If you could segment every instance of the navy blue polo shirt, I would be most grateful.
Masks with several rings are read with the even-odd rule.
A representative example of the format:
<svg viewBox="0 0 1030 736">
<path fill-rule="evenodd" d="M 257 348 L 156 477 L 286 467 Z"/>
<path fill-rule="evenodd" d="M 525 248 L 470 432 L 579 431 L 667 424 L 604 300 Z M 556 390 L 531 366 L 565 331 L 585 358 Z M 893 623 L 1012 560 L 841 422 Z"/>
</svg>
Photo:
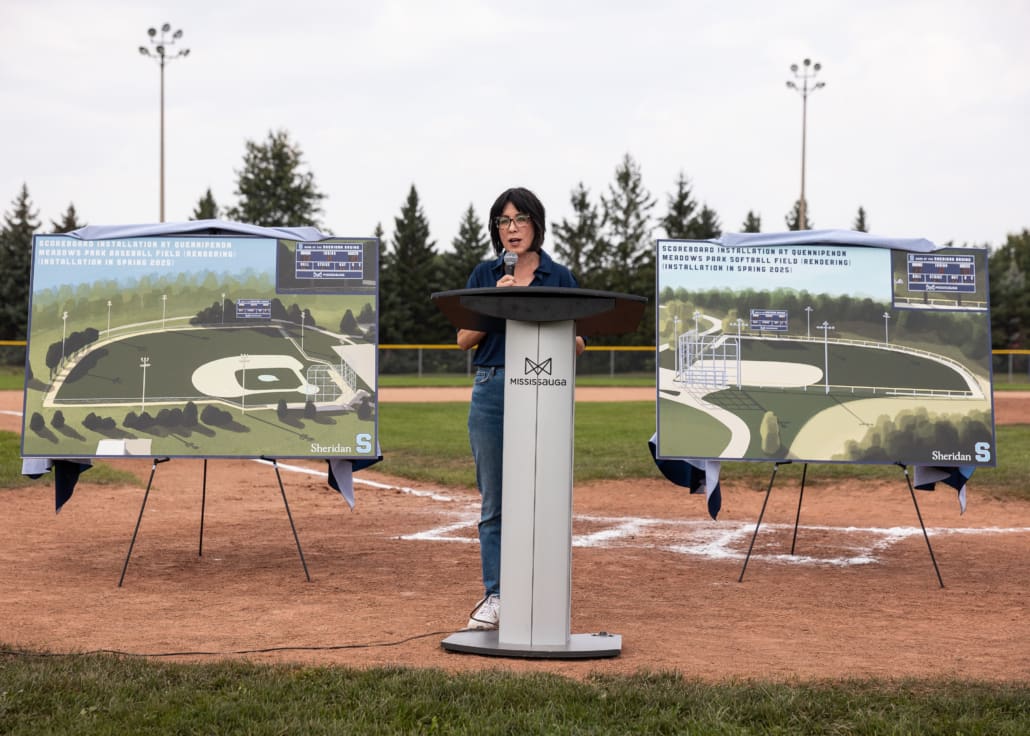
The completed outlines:
<svg viewBox="0 0 1030 736">
<path fill-rule="evenodd" d="M 539 264 L 534 273 L 534 277 L 529 286 L 563 287 L 578 287 L 578 283 L 568 268 L 555 262 L 545 251 L 539 250 Z M 473 364 L 479 367 L 503 367 L 505 355 L 505 332 L 488 332 L 476 349 Z M 500 256 L 492 261 L 486 261 L 476 266 L 468 280 L 466 288 L 494 287 L 503 274 L 503 262 Z"/>
</svg>

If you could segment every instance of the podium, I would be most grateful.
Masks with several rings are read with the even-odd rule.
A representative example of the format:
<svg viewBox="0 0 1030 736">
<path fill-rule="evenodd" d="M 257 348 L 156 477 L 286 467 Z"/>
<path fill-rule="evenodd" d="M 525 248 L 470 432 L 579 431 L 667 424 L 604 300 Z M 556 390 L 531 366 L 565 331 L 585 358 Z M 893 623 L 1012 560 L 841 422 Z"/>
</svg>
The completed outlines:
<svg viewBox="0 0 1030 736">
<path fill-rule="evenodd" d="M 630 332 L 640 323 L 647 300 L 643 297 L 612 292 L 560 287 L 488 287 L 434 293 L 431 298 L 455 327 L 485 331 L 506 331 L 500 585 L 502 610 L 497 631 L 459 631 L 442 641 L 444 650 L 508 657 L 567 659 L 614 657 L 621 652 L 621 635 L 606 633 L 570 634 L 575 358 L 575 337 Z"/>
</svg>

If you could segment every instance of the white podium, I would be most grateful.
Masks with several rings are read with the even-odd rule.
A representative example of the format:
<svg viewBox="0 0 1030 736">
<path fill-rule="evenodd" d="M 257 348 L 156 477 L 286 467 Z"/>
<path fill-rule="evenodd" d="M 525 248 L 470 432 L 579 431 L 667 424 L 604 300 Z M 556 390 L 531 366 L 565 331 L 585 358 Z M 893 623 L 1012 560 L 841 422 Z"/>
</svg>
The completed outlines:
<svg viewBox="0 0 1030 736">
<path fill-rule="evenodd" d="M 499 656 L 542 658 L 596 658 L 617 656 L 621 651 L 621 635 L 606 633 L 570 634 L 575 362 L 575 337 L 631 331 L 638 325 L 646 302 L 644 297 L 592 290 L 550 287 L 497 287 L 433 293 L 432 299 L 456 327 L 483 330 L 506 329 L 504 451 L 500 587 L 502 592 L 499 630 L 487 631 L 459 631 L 442 641 L 444 650 Z"/>
</svg>

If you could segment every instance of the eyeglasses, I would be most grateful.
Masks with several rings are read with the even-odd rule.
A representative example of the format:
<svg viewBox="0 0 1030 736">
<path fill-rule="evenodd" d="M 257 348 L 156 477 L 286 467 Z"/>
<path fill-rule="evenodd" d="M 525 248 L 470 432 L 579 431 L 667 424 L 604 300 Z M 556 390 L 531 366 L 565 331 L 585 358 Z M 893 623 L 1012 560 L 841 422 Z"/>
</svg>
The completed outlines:
<svg viewBox="0 0 1030 736">
<path fill-rule="evenodd" d="M 513 221 L 517 227 L 521 228 L 532 219 L 530 215 L 520 213 L 513 217 L 505 216 L 503 215 L 495 218 L 494 222 L 498 229 L 503 229 L 508 228 Z"/>
</svg>

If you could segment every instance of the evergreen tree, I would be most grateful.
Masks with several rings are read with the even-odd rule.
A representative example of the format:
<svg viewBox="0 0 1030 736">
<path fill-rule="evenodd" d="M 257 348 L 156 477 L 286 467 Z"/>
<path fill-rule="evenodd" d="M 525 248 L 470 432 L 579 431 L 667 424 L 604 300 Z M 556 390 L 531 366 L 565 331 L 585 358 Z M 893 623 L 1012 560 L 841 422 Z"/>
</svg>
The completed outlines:
<svg viewBox="0 0 1030 736">
<path fill-rule="evenodd" d="M 691 239 L 709 239 L 718 238 L 721 234 L 721 224 L 715 211 L 705 204 L 696 218 L 693 219 L 690 225 L 689 231 Z"/>
<path fill-rule="evenodd" d="M 219 208 L 213 196 L 211 189 L 208 188 L 204 196 L 200 198 L 189 220 L 199 220 L 218 219 Z"/>
<path fill-rule="evenodd" d="M 793 208 L 789 214 L 785 216 L 785 220 L 788 230 L 792 231 L 803 230 L 809 230 L 814 226 L 808 216 L 810 211 L 806 200 L 805 215 L 805 222 L 803 227 L 799 225 L 800 215 L 800 199 L 795 201 Z"/>
<path fill-rule="evenodd" d="M 619 291 L 628 291 L 636 283 L 640 269 L 649 265 L 653 268 L 654 254 L 650 213 L 656 203 L 644 186 L 639 166 L 630 155 L 626 154 L 616 169 L 614 183 L 609 185 L 608 196 L 602 195 L 603 219 L 602 219 L 605 262 L 598 265 L 605 266 L 608 288 Z"/>
<path fill-rule="evenodd" d="M 866 219 L 866 213 L 863 207 L 859 206 L 855 219 L 852 226 L 853 230 L 861 232 L 868 232 L 868 225 Z"/>
<path fill-rule="evenodd" d="M 453 338 L 453 331 L 442 314 L 432 302 L 430 296 L 433 292 L 442 290 L 434 242 L 430 240 L 430 228 L 422 210 L 416 188 L 412 185 L 400 215 L 396 218 L 391 250 L 387 253 L 380 287 L 388 296 L 380 318 L 380 340 L 385 343 L 405 344 L 450 342 Z"/>
<path fill-rule="evenodd" d="M 1030 343 L 1030 286 L 1027 276 L 1030 271 L 1030 230 L 1024 229 L 1020 234 L 1008 234 L 1005 245 L 992 252 L 988 262 L 991 312 L 992 344 L 993 349 L 1023 349 Z"/>
<path fill-rule="evenodd" d="M 290 141 L 287 130 L 269 132 L 267 141 L 262 144 L 247 140 L 243 168 L 237 172 L 237 194 L 239 198 L 237 205 L 225 211 L 229 219 L 249 224 L 274 227 L 319 226 L 318 215 L 322 210 L 319 202 L 327 196 L 317 190 L 312 172 L 302 170 L 303 160 L 301 148 Z"/>
<path fill-rule="evenodd" d="M 695 218 L 698 203 L 694 200 L 690 182 L 681 170 L 677 179 L 675 192 L 668 196 L 666 215 L 661 219 L 660 223 L 667 237 L 673 239 L 690 239 L 694 237 L 691 233 L 691 225 Z"/>
<path fill-rule="evenodd" d="M 484 230 L 484 226 L 475 213 L 474 207 L 471 203 L 460 221 L 458 234 L 452 241 L 453 251 L 441 255 L 441 278 L 444 289 L 459 289 L 464 287 L 473 269 L 489 255 L 493 255 L 488 232 Z"/>
<path fill-rule="evenodd" d="M 648 305 L 641 325 L 636 332 L 625 336 L 624 341 L 630 344 L 654 344 L 655 247 L 653 242 L 650 212 L 656 203 L 644 186 L 639 166 L 627 153 L 616 169 L 614 183 L 609 186 L 609 196 L 602 196 L 604 253 L 606 257 L 603 288 L 647 297 Z"/>
<path fill-rule="evenodd" d="M 746 233 L 757 233 L 761 232 L 761 217 L 751 210 L 749 210 L 745 219 L 741 227 L 741 232 Z"/>
<path fill-rule="evenodd" d="M 594 276 L 590 267 L 593 262 L 603 262 L 603 256 L 598 252 L 600 215 L 596 207 L 590 200 L 589 191 L 581 181 L 569 196 L 575 217 L 573 221 L 565 219 L 553 227 L 554 250 L 558 260 L 569 268 L 583 287 L 593 287 L 591 281 Z"/>
<path fill-rule="evenodd" d="M 59 233 L 68 233 L 85 226 L 86 223 L 79 222 L 77 213 L 74 204 L 70 203 L 60 221 L 51 220 L 51 232 L 56 234 Z"/>
<path fill-rule="evenodd" d="M 3 224 L 0 228 L 0 294 L 4 294 L 0 306 L 0 339 L 22 340 L 26 338 L 29 297 L 29 282 L 32 258 L 32 238 L 40 226 L 38 211 L 34 211 L 27 186 L 24 183 L 19 193 L 12 202 L 12 210 L 3 215 Z M 6 362 L 21 362 L 24 357 L 24 350 L 5 350 L 0 354 Z"/>
</svg>

